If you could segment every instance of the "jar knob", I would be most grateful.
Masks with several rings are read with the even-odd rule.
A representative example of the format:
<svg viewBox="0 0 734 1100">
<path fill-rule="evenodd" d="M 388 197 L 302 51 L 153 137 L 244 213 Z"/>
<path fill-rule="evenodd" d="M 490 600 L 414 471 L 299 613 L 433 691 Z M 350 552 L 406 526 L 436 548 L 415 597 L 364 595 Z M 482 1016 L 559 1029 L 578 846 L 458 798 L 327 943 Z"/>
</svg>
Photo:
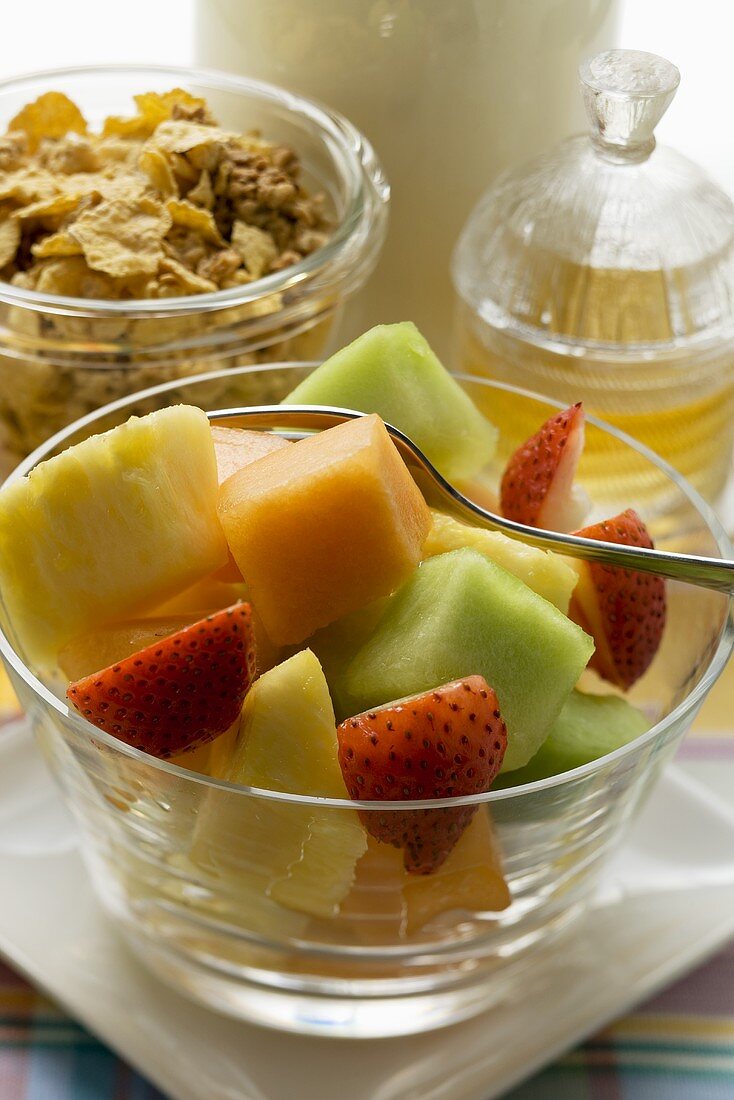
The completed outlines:
<svg viewBox="0 0 734 1100">
<path fill-rule="evenodd" d="M 579 73 L 586 110 L 592 127 L 591 138 L 599 154 L 616 163 L 634 163 L 647 159 L 655 147 L 654 129 L 671 103 L 680 80 L 679 69 L 666 59 L 647 52 L 617 49 L 602 52 L 581 63 Z"/>
</svg>

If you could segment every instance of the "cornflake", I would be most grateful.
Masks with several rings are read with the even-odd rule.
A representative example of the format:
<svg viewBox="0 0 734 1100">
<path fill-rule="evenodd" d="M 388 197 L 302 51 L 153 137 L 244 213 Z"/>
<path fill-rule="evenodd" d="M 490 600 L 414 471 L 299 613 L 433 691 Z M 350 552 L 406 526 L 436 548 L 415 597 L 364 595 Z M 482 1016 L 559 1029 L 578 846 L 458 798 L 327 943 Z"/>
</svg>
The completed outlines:
<svg viewBox="0 0 734 1100">
<path fill-rule="evenodd" d="M 167 153 L 187 153 L 198 147 L 210 147 L 216 144 L 223 144 L 230 140 L 233 140 L 236 136 L 211 125 L 204 125 L 196 123 L 183 121 L 164 121 L 158 126 L 148 142 L 149 146 Z"/>
<path fill-rule="evenodd" d="M 31 246 L 31 252 L 37 258 L 44 258 L 56 256 L 71 256 L 82 255 L 82 249 L 79 243 L 66 231 L 60 231 L 44 238 Z"/>
<path fill-rule="evenodd" d="M 157 271 L 159 261 L 163 258 L 162 241 L 170 225 L 170 217 L 166 218 L 163 213 L 148 212 L 136 204 L 122 200 L 110 200 L 88 210 L 68 228 L 70 236 L 80 244 L 89 267 L 117 277 L 151 274 Z"/>
<path fill-rule="evenodd" d="M 159 270 L 159 278 L 162 286 L 176 287 L 178 295 L 187 295 L 214 292 L 217 288 L 217 284 L 192 272 L 172 257 L 166 256 L 161 262 Z"/>
<path fill-rule="evenodd" d="M 251 226 L 242 221 L 238 220 L 233 223 L 232 234 L 232 247 L 239 253 L 248 272 L 253 279 L 259 279 L 271 266 L 277 257 L 277 249 L 271 235 L 255 226 Z"/>
<path fill-rule="evenodd" d="M 12 217 L 17 220 L 42 219 L 50 219 L 63 217 L 76 209 L 83 197 L 83 193 L 76 192 L 62 193 L 33 202 L 14 211 Z"/>
<path fill-rule="evenodd" d="M 20 226 L 18 222 L 11 218 L 7 218 L 0 223 L 0 266 L 5 266 L 14 256 L 20 242 L 21 237 Z"/>
<path fill-rule="evenodd" d="M 147 176 L 152 186 L 163 195 L 167 196 L 177 194 L 177 185 L 169 162 L 161 152 L 155 149 L 143 149 L 138 159 L 138 164 L 140 168 Z"/>
<path fill-rule="evenodd" d="M 76 256 L 46 261 L 40 270 L 35 286 L 39 292 L 73 297 L 92 298 L 104 297 L 109 298 L 115 297 L 114 284 L 104 276 L 90 271 L 82 256 Z"/>
<path fill-rule="evenodd" d="M 206 209 L 211 210 L 214 205 L 215 198 L 212 186 L 210 173 L 205 168 L 201 173 L 198 181 L 195 186 L 188 191 L 187 196 L 188 201 Z"/>
<path fill-rule="evenodd" d="M 10 172 L 0 172 L 0 200 L 8 199 L 22 206 L 54 197 L 59 192 L 59 187 L 52 175 L 45 170 L 32 167 L 22 167 Z"/>
<path fill-rule="evenodd" d="M 186 200 L 170 200 L 167 204 L 167 209 L 172 219 L 173 224 L 194 230 L 203 240 L 223 246 L 224 242 L 213 216 L 209 210 L 194 205 Z"/>
<path fill-rule="evenodd" d="M 118 135 L 128 137 L 146 137 L 154 131 L 160 123 L 170 118 L 175 108 L 182 108 L 188 112 L 201 112 L 206 116 L 207 110 L 205 101 L 191 95 L 182 89 L 177 88 L 163 94 L 151 92 L 135 95 L 134 99 L 138 108 L 138 115 L 130 118 L 122 118 L 115 116 L 108 117 L 103 126 L 103 135 Z"/>
<path fill-rule="evenodd" d="M 55 140 L 43 139 L 40 148 L 40 155 L 45 167 L 53 174 L 71 175 L 77 173 L 89 173 L 97 171 L 100 167 L 100 161 L 92 142 L 85 137 L 70 132 L 64 138 Z"/>
<path fill-rule="evenodd" d="M 87 122 L 79 109 L 64 93 L 49 91 L 33 102 L 25 106 L 11 121 L 8 131 L 23 131 L 27 136 L 29 149 L 32 153 L 44 138 L 52 139 L 63 138 L 70 133 L 85 134 L 87 130 Z"/>
</svg>

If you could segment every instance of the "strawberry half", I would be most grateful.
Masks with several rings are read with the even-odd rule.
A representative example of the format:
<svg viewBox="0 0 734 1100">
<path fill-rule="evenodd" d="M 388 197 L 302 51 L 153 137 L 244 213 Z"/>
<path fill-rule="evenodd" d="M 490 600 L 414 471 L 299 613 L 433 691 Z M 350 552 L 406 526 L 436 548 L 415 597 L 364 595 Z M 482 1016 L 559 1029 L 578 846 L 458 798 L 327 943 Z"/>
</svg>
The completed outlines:
<svg viewBox="0 0 734 1100">
<path fill-rule="evenodd" d="M 215 738 L 230 728 L 238 716 L 245 696 L 255 677 L 255 649 L 249 604 L 240 603 L 216 613 L 154 643 L 118 663 L 70 684 L 66 694 L 71 703 L 89 722 L 130 745 L 161 758 L 167 758 Z"/>
<path fill-rule="evenodd" d="M 481 676 L 474 675 L 400 702 L 347 719 L 338 729 L 339 759 L 348 792 L 353 799 L 386 801 L 431 799 L 470 795 L 487 791 L 500 769 L 508 737 L 495 693 Z M 404 865 L 410 873 L 426 874 L 436 870 L 445 860 L 473 816 L 477 806 L 409 811 L 361 811 L 364 826 L 377 839 L 404 850 Z"/>
<path fill-rule="evenodd" d="M 535 435 L 526 441 L 509 460 L 502 478 L 500 506 L 504 517 L 532 526 L 561 531 L 570 531 L 582 521 L 588 509 L 588 501 L 584 492 L 573 484 L 575 473 L 584 445 L 584 416 L 582 404 L 578 403 L 546 421 Z"/>
<path fill-rule="evenodd" d="M 612 566 L 576 561 L 579 579 L 572 598 L 568 615 L 595 638 L 596 650 L 589 664 L 604 678 L 624 689 L 631 687 L 648 668 L 659 647 L 666 620 L 666 592 L 664 578 Z M 578 535 L 597 540 L 653 548 L 653 541 L 645 525 L 635 511 L 629 509 L 615 517 L 578 531 Z"/>
</svg>

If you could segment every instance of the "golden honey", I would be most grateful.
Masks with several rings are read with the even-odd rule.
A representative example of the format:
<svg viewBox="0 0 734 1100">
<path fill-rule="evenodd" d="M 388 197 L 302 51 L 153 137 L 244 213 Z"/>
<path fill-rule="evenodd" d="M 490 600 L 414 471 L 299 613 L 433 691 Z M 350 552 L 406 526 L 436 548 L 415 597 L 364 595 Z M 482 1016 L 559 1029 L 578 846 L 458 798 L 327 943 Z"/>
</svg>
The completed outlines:
<svg viewBox="0 0 734 1100">
<path fill-rule="evenodd" d="M 601 340 L 610 334 L 605 326 L 605 299 L 599 290 L 595 303 L 588 295 L 584 305 L 583 327 L 600 335 L 586 355 L 580 342 L 565 347 L 562 335 L 546 333 L 543 342 L 517 341 L 505 330 L 478 325 L 472 312 L 464 306 L 459 311 L 455 363 L 460 372 L 494 379 L 547 395 L 568 404 L 583 399 L 586 411 L 641 441 L 671 464 L 706 498 L 715 502 L 726 482 L 734 437 L 734 347 L 704 347 L 661 352 L 659 344 L 652 357 L 641 346 L 662 336 L 666 318 L 637 311 L 637 321 L 646 323 L 647 341 L 640 338 L 639 328 L 626 334 L 639 336 L 635 345 L 615 354 L 600 349 Z M 635 501 L 654 503 L 655 491 L 648 463 L 631 451 L 625 464 L 609 465 L 610 438 L 602 433 L 589 433 L 582 473 L 592 494 L 595 481 L 619 481 L 620 492 Z M 508 393 L 499 410 L 496 390 L 489 399 L 494 407 L 483 410 L 508 430 L 512 438 L 526 438 L 538 428 L 526 403 Z M 579 303 L 569 298 L 564 312 L 557 315 L 558 328 L 581 323 Z M 625 295 L 632 295 L 635 278 L 649 273 L 626 273 Z M 612 272 L 608 283 L 611 296 L 618 273 Z M 637 280 L 642 292 L 646 289 L 646 279 Z M 595 272 L 597 289 L 602 273 Z M 481 389 L 475 396 L 481 403 Z"/>
</svg>

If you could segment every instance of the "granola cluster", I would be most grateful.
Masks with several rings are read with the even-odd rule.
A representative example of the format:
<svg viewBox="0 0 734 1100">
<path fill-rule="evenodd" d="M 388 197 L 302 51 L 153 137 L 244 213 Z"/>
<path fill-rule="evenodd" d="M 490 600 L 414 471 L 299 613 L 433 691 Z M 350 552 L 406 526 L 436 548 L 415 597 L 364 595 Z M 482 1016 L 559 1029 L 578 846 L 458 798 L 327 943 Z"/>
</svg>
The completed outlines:
<svg viewBox="0 0 734 1100">
<path fill-rule="evenodd" d="M 293 149 L 268 142 L 256 133 L 241 134 L 219 128 L 204 101 L 180 90 L 136 95 L 137 115 L 106 118 L 100 133 L 90 133 L 81 111 L 63 93 L 49 92 L 19 112 L 0 141 L 0 279 L 29 289 L 82 298 L 129 300 L 198 294 L 243 285 L 290 266 L 324 245 L 332 231 L 322 195 L 309 196 L 301 184 L 299 160 Z"/>
</svg>

